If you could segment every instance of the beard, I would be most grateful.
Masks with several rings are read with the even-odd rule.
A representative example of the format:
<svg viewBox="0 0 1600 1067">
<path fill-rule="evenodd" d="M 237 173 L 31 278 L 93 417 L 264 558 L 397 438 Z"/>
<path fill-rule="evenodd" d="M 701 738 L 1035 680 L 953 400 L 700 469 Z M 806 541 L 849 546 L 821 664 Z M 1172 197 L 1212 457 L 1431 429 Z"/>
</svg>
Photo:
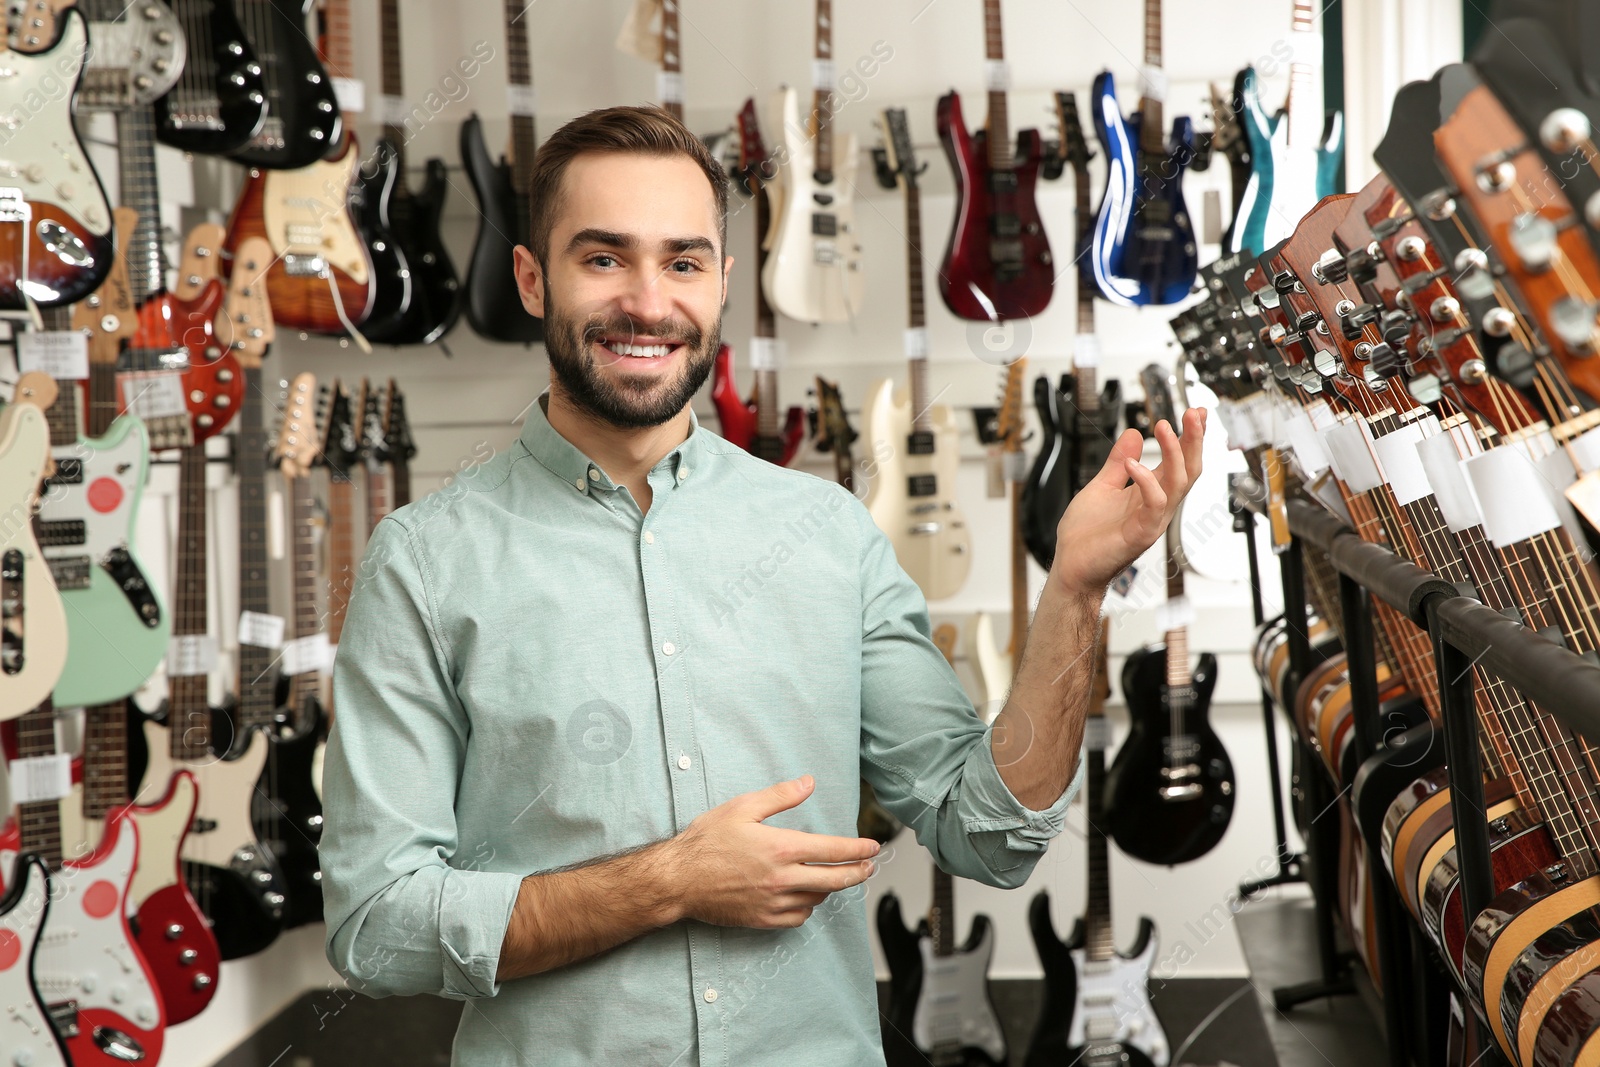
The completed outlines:
<svg viewBox="0 0 1600 1067">
<path fill-rule="evenodd" d="M 671 318 L 649 324 L 637 322 L 624 315 L 593 315 L 583 319 L 567 315 L 552 301 L 548 284 L 545 288 L 545 342 L 552 373 L 577 408 L 620 429 L 642 429 L 662 425 L 680 413 L 710 376 L 720 344 L 721 315 L 706 331 L 690 322 Z M 680 343 L 685 346 L 681 367 L 675 375 L 608 378 L 602 374 L 592 343 L 601 338 L 619 339 L 636 336 L 654 337 L 663 343 Z M 624 364 L 633 357 L 618 356 L 616 362 Z"/>
</svg>

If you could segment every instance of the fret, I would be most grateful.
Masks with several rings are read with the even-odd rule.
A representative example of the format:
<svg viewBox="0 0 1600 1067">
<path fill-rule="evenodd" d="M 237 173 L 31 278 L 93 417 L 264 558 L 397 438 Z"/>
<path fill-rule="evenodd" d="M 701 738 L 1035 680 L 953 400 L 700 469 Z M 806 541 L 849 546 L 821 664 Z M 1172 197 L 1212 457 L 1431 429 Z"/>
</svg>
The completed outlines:
<svg viewBox="0 0 1600 1067">
<path fill-rule="evenodd" d="M 146 104 L 117 112 L 118 164 L 122 204 L 137 211 L 137 218 L 126 255 L 130 292 L 134 306 L 141 306 L 153 295 L 165 289 L 165 264 L 160 235 L 160 204 L 154 148 L 154 120 L 152 108 Z"/>
<path fill-rule="evenodd" d="M 21 852 L 38 852 L 52 871 L 62 863 L 62 851 L 59 800 L 51 800 L 17 804 L 17 819 Z M 55 732 L 55 709 L 51 700 L 48 698 L 16 720 L 17 750 L 20 759 L 55 755 L 57 751 Z"/>
<path fill-rule="evenodd" d="M 404 100 L 402 56 L 398 0 L 380 0 L 380 79 L 381 91 L 385 96 Z M 409 195 L 406 179 L 405 152 L 409 134 L 405 124 L 386 121 L 383 125 L 383 135 L 390 143 L 396 164 L 396 179 L 392 195 L 403 197 Z"/>
<path fill-rule="evenodd" d="M 236 456 L 239 504 L 240 610 L 270 614 L 269 568 L 266 535 L 266 457 L 271 442 L 263 423 L 262 372 L 258 367 L 246 367 L 244 399 L 237 417 L 240 431 Z M 239 648 L 239 716 L 241 728 L 267 727 L 273 718 L 277 677 L 273 667 L 277 654 L 275 650 L 242 643 Z"/>
<path fill-rule="evenodd" d="M 832 88 L 814 87 L 814 97 L 812 127 L 815 138 L 815 165 L 818 173 L 831 176 L 834 168 L 834 148 L 831 130 L 834 109 Z M 815 0 L 815 59 L 831 65 L 833 58 L 832 35 L 832 0 Z"/>
</svg>

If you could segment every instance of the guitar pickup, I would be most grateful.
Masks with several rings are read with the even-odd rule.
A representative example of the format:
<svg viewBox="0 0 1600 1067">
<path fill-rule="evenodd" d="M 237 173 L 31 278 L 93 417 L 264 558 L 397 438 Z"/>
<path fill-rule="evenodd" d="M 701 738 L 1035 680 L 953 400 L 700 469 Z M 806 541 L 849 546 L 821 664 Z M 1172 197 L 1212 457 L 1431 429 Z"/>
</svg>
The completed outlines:
<svg viewBox="0 0 1600 1067">
<path fill-rule="evenodd" d="M 326 277 L 328 273 L 328 266 L 326 258 L 319 254 L 287 253 L 282 257 L 286 273 L 292 277 Z"/>
<path fill-rule="evenodd" d="M 83 477 L 82 461 L 74 457 L 57 457 L 55 473 L 46 480 L 47 486 L 60 485 L 77 485 L 82 483 Z"/>
<path fill-rule="evenodd" d="M 1019 238 L 1022 233 L 1022 224 L 1020 218 L 1014 214 L 1006 213 L 998 213 L 991 216 L 990 225 L 992 235 L 1001 238 Z"/>
<path fill-rule="evenodd" d="M 990 170 L 988 181 L 989 191 L 994 194 L 1014 194 L 1020 188 L 1015 170 Z"/>
<path fill-rule="evenodd" d="M 930 431 L 914 431 L 907 436 L 907 445 L 908 453 L 912 455 L 929 455 L 935 452 L 935 441 L 934 434 Z"/>
<path fill-rule="evenodd" d="M 907 480 L 909 497 L 917 498 L 937 495 L 937 475 L 930 473 L 922 473 L 909 476 Z"/>
<path fill-rule="evenodd" d="M 88 556 L 72 556 L 74 557 L 52 558 L 47 560 L 58 589 L 63 591 L 88 589 L 91 584 L 91 574 L 92 562 Z"/>
<path fill-rule="evenodd" d="M 18 187 L 0 187 L 0 223 L 18 223 L 25 224 L 31 220 L 31 206 L 27 203 L 22 189 Z"/>
<path fill-rule="evenodd" d="M 831 213 L 813 212 L 812 217 L 812 235 L 823 237 L 836 237 L 838 233 L 838 217 Z"/>
<path fill-rule="evenodd" d="M 1176 767 L 1162 767 L 1161 776 L 1169 781 L 1183 781 L 1199 777 L 1201 769 L 1198 765 L 1191 763 Z"/>
<path fill-rule="evenodd" d="M 942 524 L 938 522 L 933 521 L 912 524 L 908 531 L 915 536 L 933 536 L 938 534 L 942 529 Z"/>
<path fill-rule="evenodd" d="M 1195 799 L 1203 794 L 1203 788 L 1197 783 L 1190 783 L 1181 785 L 1161 787 L 1157 792 L 1163 801 L 1175 802 Z"/>
<path fill-rule="evenodd" d="M 820 266 L 834 266 L 841 261 L 836 245 L 831 241 L 818 241 L 813 244 L 813 262 Z"/>
<path fill-rule="evenodd" d="M 63 547 L 81 545 L 87 541 L 86 521 L 82 519 L 61 520 L 41 521 L 37 524 L 37 537 L 42 548 Z"/>
</svg>

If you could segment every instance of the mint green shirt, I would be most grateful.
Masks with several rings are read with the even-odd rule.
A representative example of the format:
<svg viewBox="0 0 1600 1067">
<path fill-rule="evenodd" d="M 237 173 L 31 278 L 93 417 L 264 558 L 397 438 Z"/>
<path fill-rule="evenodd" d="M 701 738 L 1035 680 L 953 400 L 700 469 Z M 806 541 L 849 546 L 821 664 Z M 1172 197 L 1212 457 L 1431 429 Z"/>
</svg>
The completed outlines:
<svg viewBox="0 0 1600 1067">
<path fill-rule="evenodd" d="M 1004 888 L 1021 886 L 1062 824 L 1077 781 L 1047 811 L 1028 810 L 1011 795 L 993 761 L 988 730 L 931 638 L 925 600 L 860 502 L 840 485 L 758 460 L 699 425 L 647 475 L 654 497 L 648 513 L 548 424 L 544 397 L 532 407 L 520 439 L 499 455 L 381 522 L 362 562 L 334 670 L 337 718 L 326 754 L 321 852 L 330 960 L 355 988 L 375 996 L 430 993 L 467 1001 L 453 1047 L 457 1065 L 881 1066 L 883 1062 L 863 886 L 831 895 L 799 929 L 755 930 L 684 921 L 553 972 L 496 983 L 499 952 L 521 878 L 672 837 L 701 813 L 738 795 L 812 773 L 814 794 L 768 824 L 823 834 L 855 836 L 861 776 L 947 872 Z"/>
</svg>

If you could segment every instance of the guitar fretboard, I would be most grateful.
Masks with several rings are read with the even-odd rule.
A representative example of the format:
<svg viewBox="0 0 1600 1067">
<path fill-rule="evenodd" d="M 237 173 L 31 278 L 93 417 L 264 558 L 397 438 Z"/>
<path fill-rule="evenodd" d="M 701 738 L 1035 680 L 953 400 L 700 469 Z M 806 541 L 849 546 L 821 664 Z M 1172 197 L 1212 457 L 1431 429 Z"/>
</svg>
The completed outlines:
<svg viewBox="0 0 1600 1067">
<path fill-rule="evenodd" d="M 905 220 L 907 239 L 908 324 L 913 329 L 925 329 L 926 321 L 922 256 L 922 233 L 920 191 L 914 171 L 915 160 L 902 160 L 902 179 L 905 189 Z M 912 429 L 918 433 L 932 433 L 934 428 L 928 401 L 927 369 L 928 358 L 908 359 L 912 412 Z"/>
<path fill-rule="evenodd" d="M 1163 106 L 1161 101 L 1146 95 L 1141 95 L 1140 111 L 1141 121 L 1140 147 L 1149 152 L 1164 154 L 1164 125 Z M 1145 22 L 1144 31 L 1145 63 L 1147 67 L 1159 69 L 1163 66 L 1162 55 L 1162 33 L 1161 0 L 1145 0 Z"/>
<path fill-rule="evenodd" d="M 268 553 L 266 541 L 266 457 L 271 441 L 264 426 L 260 368 L 246 367 L 244 399 L 238 415 L 239 435 L 236 463 L 238 480 L 240 539 L 239 553 L 241 610 L 265 614 L 271 610 L 268 580 Z M 271 722 L 274 710 L 277 676 L 273 666 L 277 654 L 271 648 L 241 643 L 239 650 L 239 715 L 241 728 L 265 727 Z"/>
<path fill-rule="evenodd" d="M 92 819 L 102 819 L 109 809 L 126 802 L 128 798 L 127 769 L 127 710 L 121 701 L 85 708 L 83 790 L 83 816 Z"/>
<path fill-rule="evenodd" d="M 1181 625 L 1167 631 L 1165 635 L 1167 665 L 1166 672 L 1167 684 L 1170 690 L 1187 690 L 1193 681 L 1187 644 L 1187 625 Z M 1167 529 L 1167 567 L 1166 586 L 1169 603 L 1177 601 L 1186 595 L 1181 552 L 1181 521 L 1176 518 Z"/>
<path fill-rule="evenodd" d="M 662 0 L 661 50 L 662 54 L 662 70 L 669 75 L 679 75 L 676 79 L 681 86 L 681 44 L 679 10 L 679 0 Z M 682 99 L 663 100 L 663 107 L 681 122 L 685 118 Z"/>
<path fill-rule="evenodd" d="M 325 0 L 323 8 L 323 54 L 321 58 L 329 76 L 336 78 L 354 78 L 353 27 L 350 0 Z M 360 117 L 355 113 L 346 110 L 344 117 L 348 128 Z"/>
<path fill-rule="evenodd" d="M 988 92 L 988 110 L 986 128 L 989 163 L 992 170 L 1010 170 L 1014 165 L 1010 135 L 1006 90 L 991 88 Z M 985 24 L 985 53 L 988 60 L 997 64 L 1004 61 L 1000 0 L 985 0 L 984 10 Z"/>
<path fill-rule="evenodd" d="M 202 639 L 206 636 L 208 611 L 206 465 L 205 444 L 199 443 L 182 449 L 179 477 L 178 560 L 172 634 L 175 639 L 191 638 Z M 205 759 L 210 748 L 210 717 L 205 673 L 169 675 L 168 726 L 170 753 L 177 762 Z"/>
<path fill-rule="evenodd" d="M 1290 87 L 1285 106 L 1288 116 L 1287 140 L 1290 146 L 1296 148 L 1309 148 L 1315 145 L 1320 135 L 1322 122 L 1321 95 L 1318 84 L 1320 76 L 1316 65 L 1306 61 L 1295 61 L 1290 64 Z M 1316 8 L 1310 0 L 1295 0 L 1291 27 L 1296 34 L 1308 34 L 1315 31 L 1316 19 Z"/>
<path fill-rule="evenodd" d="M 526 13 L 529 9 L 524 0 L 504 0 L 504 24 L 507 48 L 508 83 L 513 86 L 531 88 L 533 84 L 527 32 Z M 513 114 L 510 118 L 510 159 L 512 166 L 512 185 L 520 204 L 528 195 L 537 142 L 534 116 Z"/>
<path fill-rule="evenodd" d="M 37 852 L 52 871 L 59 868 L 63 859 L 59 800 L 50 800 L 17 804 L 17 816 L 21 852 Z M 57 753 L 53 704 L 49 698 L 17 719 L 18 754 L 21 759 L 53 755 Z"/>
<path fill-rule="evenodd" d="M 814 91 L 813 129 L 815 133 L 815 158 L 817 173 L 831 175 L 833 171 L 833 140 L 831 132 L 833 110 L 831 89 L 817 86 Z M 832 0 L 815 0 L 815 59 L 831 63 L 833 57 L 832 40 Z"/>
<path fill-rule="evenodd" d="M 136 211 L 138 216 L 126 255 L 131 293 L 135 307 L 142 305 L 152 295 L 165 289 L 165 265 L 160 236 L 159 194 L 154 149 L 154 118 L 151 106 L 136 106 L 117 112 L 118 160 L 122 204 Z"/>
<path fill-rule="evenodd" d="M 380 77 L 382 91 L 385 96 L 404 100 L 403 65 L 398 0 L 380 0 L 381 73 Z M 389 121 L 393 116 L 385 115 L 384 136 L 392 145 L 397 166 L 397 178 L 394 189 L 394 195 L 405 196 L 408 192 L 406 177 L 405 146 L 409 135 L 405 125 Z"/>
<path fill-rule="evenodd" d="M 315 526 L 318 521 L 316 500 L 309 475 L 288 478 L 292 507 L 293 543 L 292 547 L 293 595 L 293 635 L 298 638 L 310 637 L 319 632 L 317 601 L 318 572 L 315 539 Z M 308 671 L 291 676 L 289 705 L 297 715 L 302 714 L 307 701 L 319 696 L 321 671 Z"/>
</svg>

